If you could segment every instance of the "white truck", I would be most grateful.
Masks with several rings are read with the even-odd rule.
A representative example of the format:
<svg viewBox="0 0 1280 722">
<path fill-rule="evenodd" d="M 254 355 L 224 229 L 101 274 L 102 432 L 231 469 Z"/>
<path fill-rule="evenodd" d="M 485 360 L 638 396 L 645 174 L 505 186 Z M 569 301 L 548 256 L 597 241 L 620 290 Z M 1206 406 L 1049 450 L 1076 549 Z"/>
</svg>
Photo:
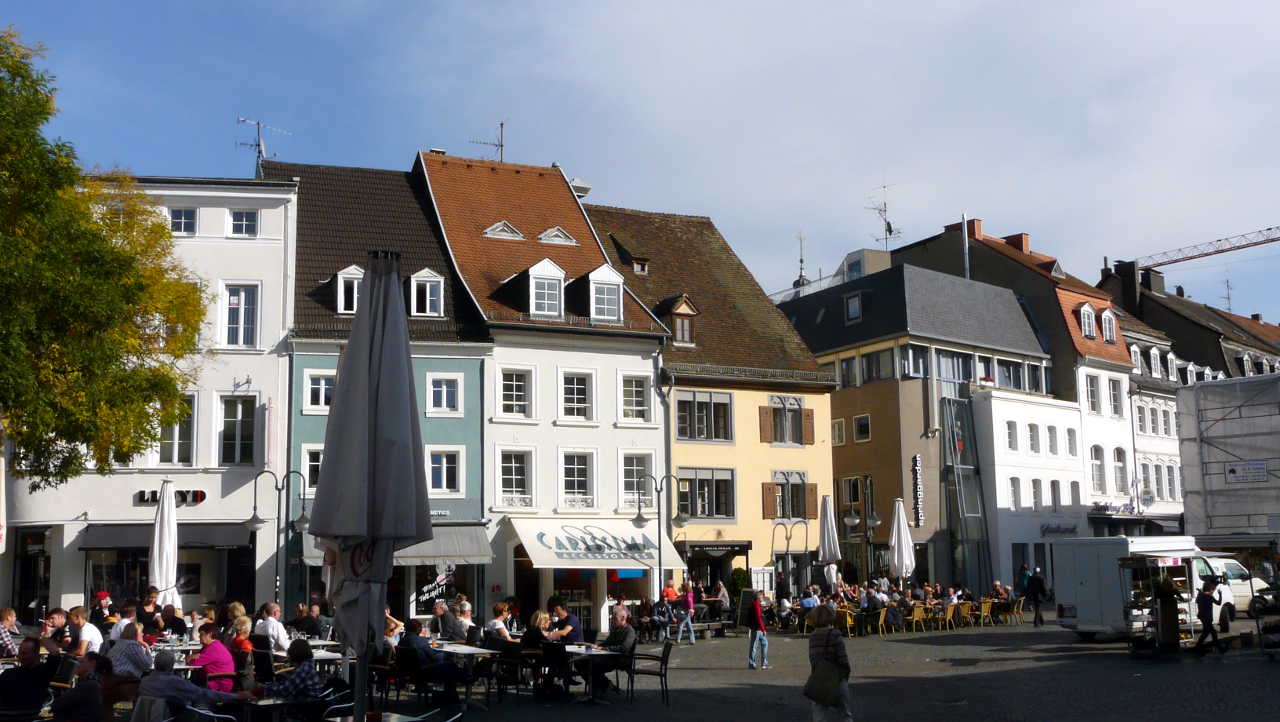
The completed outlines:
<svg viewBox="0 0 1280 722">
<path fill-rule="evenodd" d="M 1216 618 L 1232 618 L 1234 614 L 1230 599 L 1247 600 L 1251 598 L 1248 576 L 1239 563 L 1222 553 L 1201 551 L 1190 536 L 1119 536 L 1065 539 L 1052 544 L 1053 582 L 1058 623 L 1086 640 L 1100 634 L 1129 634 L 1131 625 L 1124 612 L 1131 598 L 1131 586 L 1125 582 L 1118 564 L 1120 558 L 1138 555 L 1188 560 L 1195 576 L 1194 588 L 1185 595 L 1194 619 L 1194 594 L 1208 576 L 1227 581 L 1230 591 L 1214 614 Z"/>
</svg>

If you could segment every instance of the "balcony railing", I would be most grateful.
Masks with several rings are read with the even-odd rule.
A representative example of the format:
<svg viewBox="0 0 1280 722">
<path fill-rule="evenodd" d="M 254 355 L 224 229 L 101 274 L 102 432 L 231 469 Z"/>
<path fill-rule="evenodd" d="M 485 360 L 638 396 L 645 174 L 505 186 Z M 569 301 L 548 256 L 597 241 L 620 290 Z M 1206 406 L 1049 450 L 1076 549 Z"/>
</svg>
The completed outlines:
<svg viewBox="0 0 1280 722">
<path fill-rule="evenodd" d="M 530 508 L 534 505 L 533 498 L 531 494 L 503 492 L 500 497 L 502 506 L 512 508 Z"/>
<path fill-rule="evenodd" d="M 595 508 L 595 500 L 593 495 L 583 494 L 566 493 L 564 497 L 564 506 L 568 508 L 578 509 Z"/>
</svg>

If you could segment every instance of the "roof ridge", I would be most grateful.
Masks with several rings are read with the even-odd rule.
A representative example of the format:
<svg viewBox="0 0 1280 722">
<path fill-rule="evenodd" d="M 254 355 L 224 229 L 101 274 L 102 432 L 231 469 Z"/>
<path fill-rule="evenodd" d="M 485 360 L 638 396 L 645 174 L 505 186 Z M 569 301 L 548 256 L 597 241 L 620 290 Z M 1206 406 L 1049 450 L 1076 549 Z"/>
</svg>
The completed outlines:
<svg viewBox="0 0 1280 722">
<path fill-rule="evenodd" d="M 381 168 L 375 168 L 364 166 L 348 166 L 331 164 L 304 163 L 273 160 L 263 160 L 264 165 L 287 166 L 296 166 L 319 169 L 352 170 L 386 173 L 393 173 L 403 175 L 412 171 Z"/>
<path fill-rule="evenodd" d="M 483 165 L 501 169 L 524 170 L 535 170 L 541 172 L 560 171 L 560 167 L 554 163 L 543 166 L 508 162 L 495 160 L 433 153 L 429 151 L 417 151 L 424 160 L 433 159 L 447 161 L 460 161 L 476 165 Z"/>
<path fill-rule="evenodd" d="M 678 213 L 667 211 L 650 211 L 609 205 L 590 203 L 584 203 L 583 205 L 588 208 L 614 212 L 619 212 L 643 216 L 667 216 L 681 218 L 688 218 L 701 219 L 710 221 L 712 217 L 705 215 Z"/>
</svg>

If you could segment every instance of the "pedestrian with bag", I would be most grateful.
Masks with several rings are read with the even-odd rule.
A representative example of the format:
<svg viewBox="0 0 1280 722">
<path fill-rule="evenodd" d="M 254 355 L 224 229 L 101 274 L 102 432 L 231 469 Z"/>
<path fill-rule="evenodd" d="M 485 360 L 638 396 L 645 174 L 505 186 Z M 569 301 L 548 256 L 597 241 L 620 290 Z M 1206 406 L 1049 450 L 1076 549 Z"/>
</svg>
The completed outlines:
<svg viewBox="0 0 1280 722">
<path fill-rule="evenodd" d="M 1040 627 L 1044 625 L 1044 621 L 1041 610 L 1042 603 L 1046 600 L 1048 592 L 1042 572 L 1040 567 L 1036 567 L 1035 572 L 1028 580 L 1025 590 L 1026 599 L 1031 603 L 1033 610 L 1033 626 Z"/>
<path fill-rule="evenodd" d="M 843 637 L 834 626 L 835 612 L 824 604 L 813 609 L 807 616 L 808 622 L 814 629 L 809 638 L 809 657 L 811 665 L 811 672 L 802 692 L 811 702 L 811 722 L 852 722 L 848 682 L 851 668 Z"/>
<path fill-rule="evenodd" d="M 1204 645 L 1206 639 L 1212 636 L 1214 646 L 1220 654 L 1225 654 L 1225 650 L 1220 643 L 1217 628 L 1213 616 L 1214 606 L 1221 602 L 1221 597 L 1217 590 L 1217 583 L 1211 579 L 1205 582 L 1201 590 L 1196 597 L 1197 617 L 1202 626 L 1202 631 L 1194 650 L 1197 655 L 1203 656 L 1206 652 Z"/>
</svg>

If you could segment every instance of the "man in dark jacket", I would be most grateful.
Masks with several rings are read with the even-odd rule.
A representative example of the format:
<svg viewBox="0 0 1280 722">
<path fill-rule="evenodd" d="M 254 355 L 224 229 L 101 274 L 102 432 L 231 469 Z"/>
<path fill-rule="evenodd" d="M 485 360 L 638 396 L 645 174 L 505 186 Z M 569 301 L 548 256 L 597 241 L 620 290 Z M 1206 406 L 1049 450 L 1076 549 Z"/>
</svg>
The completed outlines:
<svg viewBox="0 0 1280 722">
<path fill-rule="evenodd" d="M 397 654 L 414 654 L 417 659 L 420 677 L 418 681 L 423 683 L 440 682 L 444 687 L 444 696 L 438 700 L 443 704 L 458 704 L 457 685 L 463 676 L 460 669 L 450 661 L 445 653 L 432 647 L 430 640 L 422 636 L 423 628 L 422 622 L 417 619 L 410 619 L 406 624 L 404 632 L 397 648 Z"/>
<path fill-rule="evenodd" d="M 1202 632 L 1195 647 L 1195 652 L 1201 656 L 1205 654 L 1204 641 L 1212 635 L 1213 643 L 1220 653 L 1225 653 L 1225 648 L 1221 647 L 1214 618 L 1214 608 L 1221 600 L 1220 593 L 1217 593 L 1217 582 L 1211 579 L 1205 581 L 1201 591 L 1196 596 L 1197 617 L 1202 626 Z"/>
<path fill-rule="evenodd" d="M 450 612 L 445 601 L 436 599 L 433 609 L 433 613 L 435 617 L 436 630 L 442 639 L 449 641 L 465 642 L 467 638 L 466 629 L 458 618 Z"/>
<path fill-rule="evenodd" d="M 1034 573 L 1027 581 L 1024 589 L 1027 600 L 1031 603 L 1033 610 L 1033 623 L 1035 627 L 1043 626 L 1044 622 L 1041 610 L 1042 603 L 1046 600 L 1048 592 L 1042 572 L 1040 567 L 1036 567 Z"/>
<path fill-rule="evenodd" d="M 613 608 L 610 620 L 610 633 L 604 641 L 591 647 L 595 650 L 614 652 L 612 655 L 589 656 L 574 663 L 580 675 L 591 675 L 593 697 L 601 698 L 612 685 L 606 674 L 614 670 L 626 668 L 630 662 L 629 658 L 637 645 L 637 635 L 635 630 L 628 622 L 628 612 L 626 606 L 618 605 Z"/>
<path fill-rule="evenodd" d="M 8 710 L 39 711 L 48 697 L 50 684 L 62 664 L 62 648 L 51 638 L 46 636 L 38 639 L 27 638 L 20 643 L 17 657 L 19 665 L 0 674 L 0 708 Z M 44 661 L 39 660 L 41 646 L 49 653 Z"/>
</svg>

